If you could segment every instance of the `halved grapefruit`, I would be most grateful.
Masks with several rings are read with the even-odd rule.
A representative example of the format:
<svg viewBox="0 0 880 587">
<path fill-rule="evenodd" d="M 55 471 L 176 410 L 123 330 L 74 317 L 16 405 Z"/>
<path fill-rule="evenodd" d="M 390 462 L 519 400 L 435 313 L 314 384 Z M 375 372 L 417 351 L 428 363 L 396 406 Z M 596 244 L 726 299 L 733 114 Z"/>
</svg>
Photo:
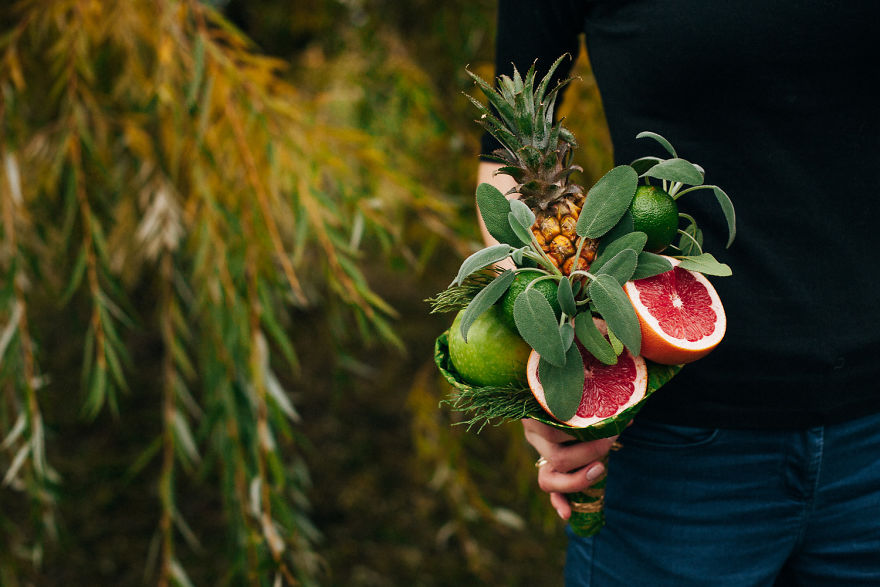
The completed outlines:
<svg viewBox="0 0 880 587">
<path fill-rule="evenodd" d="M 678 267 L 679 260 L 668 258 L 674 267 L 670 271 L 648 278 L 626 282 L 624 288 L 639 318 L 642 338 L 641 353 L 644 357 L 657 363 L 669 365 L 690 363 L 706 355 L 719 344 L 726 331 L 726 316 L 718 294 L 706 277 L 699 273 Z"/>
<path fill-rule="evenodd" d="M 589 353 L 579 342 L 575 341 L 580 351 L 584 366 L 585 378 L 583 393 L 580 404 L 573 417 L 563 423 L 576 428 L 587 427 L 616 416 L 639 402 L 647 393 L 648 374 L 645 362 L 641 356 L 635 356 L 625 349 L 615 365 L 605 365 Z M 532 350 L 527 365 L 527 375 L 529 386 L 538 403 L 551 415 L 540 380 L 539 364 L 540 356 Z M 608 334 L 604 321 L 596 320 L 597 325 L 603 334 Z"/>
</svg>

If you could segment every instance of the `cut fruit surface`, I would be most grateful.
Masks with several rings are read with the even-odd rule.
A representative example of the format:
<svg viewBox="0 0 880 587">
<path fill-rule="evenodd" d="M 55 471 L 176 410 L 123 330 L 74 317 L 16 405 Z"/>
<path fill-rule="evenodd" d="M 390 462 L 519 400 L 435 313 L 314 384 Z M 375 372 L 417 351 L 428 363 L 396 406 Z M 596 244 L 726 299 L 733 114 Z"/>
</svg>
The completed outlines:
<svg viewBox="0 0 880 587">
<path fill-rule="evenodd" d="M 726 329 L 726 318 L 720 298 L 711 283 L 702 274 L 678 267 L 679 260 L 670 259 L 674 267 L 670 271 L 648 278 L 627 282 L 624 288 L 639 318 L 642 336 L 641 354 L 646 358 L 655 362 L 668 365 L 689 363 L 706 355 L 722 340 Z"/>
<path fill-rule="evenodd" d="M 648 379 L 646 364 L 642 357 L 632 355 L 627 349 L 620 355 L 616 364 L 607 366 L 594 357 L 576 341 L 584 364 L 585 380 L 580 404 L 574 416 L 563 423 L 573 427 L 587 427 L 617 415 L 639 402 L 646 395 Z M 527 367 L 527 375 L 530 388 L 539 404 L 551 415 L 540 379 L 539 364 L 540 356 L 532 350 Z M 605 333 L 604 322 L 597 321 L 600 330 Z"/>
</svg>

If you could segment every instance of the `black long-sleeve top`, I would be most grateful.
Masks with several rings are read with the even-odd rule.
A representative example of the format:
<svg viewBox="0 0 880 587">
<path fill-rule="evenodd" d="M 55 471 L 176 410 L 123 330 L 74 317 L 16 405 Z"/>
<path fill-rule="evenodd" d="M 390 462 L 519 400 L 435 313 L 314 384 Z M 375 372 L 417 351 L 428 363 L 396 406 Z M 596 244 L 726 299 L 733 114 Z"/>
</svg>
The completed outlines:
<svg viewBox="0 0 880 587">
<path fill-rule="evenodd" d="M 618 165 L 655 151 L 649 140 L 634 138 L 642 130 L 656 131 L 670 140 L 681 156 L 705 167 L 707 183 L 721 186 L 735 202 L 738 236 L 730 249 L 723 248 L 728 234 L 722 213 L 709 190 L 686 195 L 679 202 L 680 208 L 696 217 L 705 235 L 705 249 L 733 268 L 733 277 L 712 279 L 725 305 L 728 321 L 727 338 L 708 356 L 690 365 L 648 401 L 640 417 L 687 425 L 722 427 L 804 427 L 836 422 L 880 411 L 880 251 L 876 251 L 880 227 L 880 97 L 874 89 L 880 69 L 880 3 L 875 0 L 759 0 L 719 1 L 693 0 L 500 0 L 496 50 L 497 74 L 512 72 L 511 62 L 523 73 L 537 58 L 540 75 L 562 53 L 578 54 L 579 35 L 583 32 L 605 110 Z"/>
</svg>

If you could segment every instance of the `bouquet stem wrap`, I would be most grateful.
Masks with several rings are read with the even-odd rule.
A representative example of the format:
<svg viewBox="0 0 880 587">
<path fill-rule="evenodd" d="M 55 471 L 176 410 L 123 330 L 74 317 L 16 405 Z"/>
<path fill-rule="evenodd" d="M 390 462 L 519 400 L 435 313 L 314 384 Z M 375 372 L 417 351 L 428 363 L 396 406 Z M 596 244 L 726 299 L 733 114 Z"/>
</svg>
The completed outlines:
<svg viewBox="0 0 880 587">
<path fill-rule="evenodd" d="M 564 431 L 580 441 L 589 441 L 616 436 L 622 432 L 641 408 L 647 398 L 675 375 L 682 367 L 661 365 L 646 361 L 648 372 L 648 388 L 642 400 L 616 415 L 588 427 L 580 428 L 571 427 L 554 419 L 540 407 L 528 388 L 503 390 L 476 387 L 464 381 L 456 370 L 449 357 L 448 346 L 448 332 L 444 332 L 435 340 L 435 362 L 444 378 L 456 389 L 456 395 L 448 402 L 454 410 L 469 412 L 472 418 L 464 423 L 480 426 L 490 420 L 511 421 L 530 418 Z M 604 524 L 604 500 L 608 459 L 607 455 L 602 461 L 606 472 L 585 491 L 566 495 L 573 508 L 569 523 L 575 534 L 585 537 L 597 534 Z"/>
</svg>

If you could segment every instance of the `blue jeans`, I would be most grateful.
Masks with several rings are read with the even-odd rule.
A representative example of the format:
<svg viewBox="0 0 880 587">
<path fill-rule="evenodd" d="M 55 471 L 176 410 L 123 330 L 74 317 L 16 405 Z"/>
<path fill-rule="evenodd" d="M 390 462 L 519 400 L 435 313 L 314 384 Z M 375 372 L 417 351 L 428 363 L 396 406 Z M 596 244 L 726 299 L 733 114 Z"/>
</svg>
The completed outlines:
<svg viewBox="0 0 880 587">
<path fill-rule="evenodd" d="M 662 425 L 638 420 L 619 437 L 623 448 L 610 456 L 606 495 L 606 524 L 599 534 L 586 540 L 570 534 L 565 571 L 566 586 L 732 586 L 741 587 L 784 585 L 825 586 L 880 586 L 880 414 L 837 425 L 800 430 L 721 430 Z"/>
</svg>

